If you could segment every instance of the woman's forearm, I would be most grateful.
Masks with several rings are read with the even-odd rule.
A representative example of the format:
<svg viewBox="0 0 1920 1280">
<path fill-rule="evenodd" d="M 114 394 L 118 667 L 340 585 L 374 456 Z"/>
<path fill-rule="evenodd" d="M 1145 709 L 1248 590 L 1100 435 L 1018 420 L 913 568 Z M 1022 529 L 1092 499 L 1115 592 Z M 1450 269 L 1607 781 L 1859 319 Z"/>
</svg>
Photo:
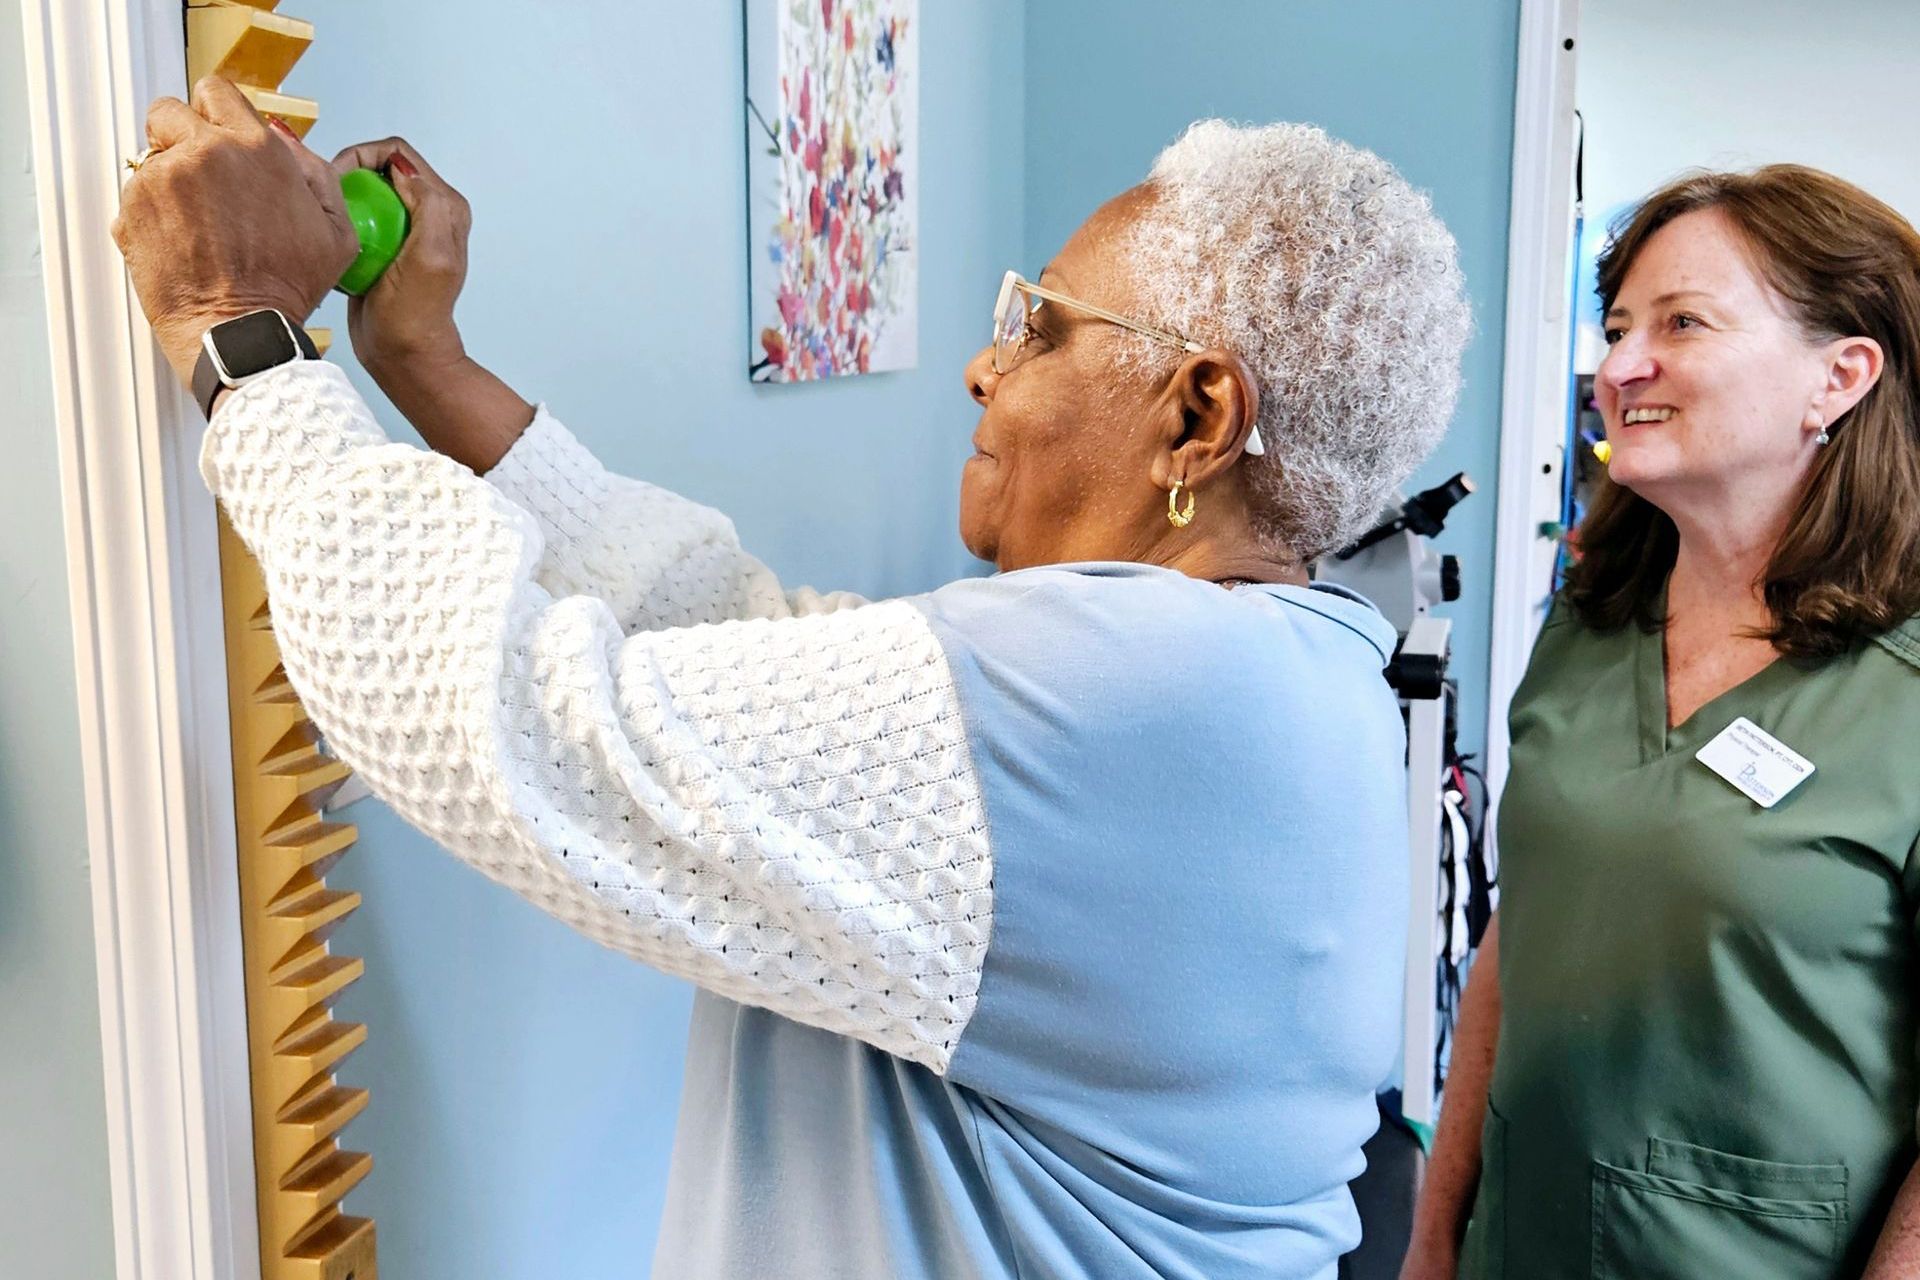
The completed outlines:
<svg viewBox="0 0 1920 1280">
<path fill-rule="evenodd" d="M 462 353 L 455 358 L 432 362 L 415 361 L 401 368 L 369 368 L 370 372 L 397 409 L 415 428 L 429 447 L 483 475 L 502 459 L 534 419 L 534 408 L 493 373 Z"/>
<path fill-rule="evenodd" d="M 1920 1164 L 1909 1170 L 1880 1234 L 1875 1250 L 1862 1280 L 1902 1280 L 1920 1273 Z"/>
<path fill-rule="evenodd" d="M 1498 917 L 1489 929 L 1472 970 L 1462 1005 L 1461 1016 L 1434 1147 L 1426 1168 L 1415 1211 L 1407 1274 L 1423 1274 L 1416 1266 L 1425 1257 L 1451 1260 L 1456 1255 L 1475 1195 L 1481 1168 L 1480 1138 L 1496 1052 L 1501 1005 L 1498 975 Z"/>
</svg>

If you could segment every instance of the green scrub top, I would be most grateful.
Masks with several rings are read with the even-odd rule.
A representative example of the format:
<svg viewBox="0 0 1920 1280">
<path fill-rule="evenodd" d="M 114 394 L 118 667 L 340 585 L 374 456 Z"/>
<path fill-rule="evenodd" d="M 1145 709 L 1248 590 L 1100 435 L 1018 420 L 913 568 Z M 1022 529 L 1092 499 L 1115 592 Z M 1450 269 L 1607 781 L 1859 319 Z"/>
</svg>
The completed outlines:
<svg viewBox="0 0 1920 1280">
<path fill-rule="evenodd" d="M 1459 1273 L 1474 1280 L 1656 1279 L 1829 1280 L 1860 1275 L 1894 1196 L 1916 1157 L 1916 906 L 1920 904 L 1920 619 L 1840 657 L 1810 665 L 1781 659 L 1667 729 L 1663 637 L 1633 628 L 1600 634 L 1555 608 L 1511 708 L 1512 765 L 1499 816 L 1501 1022 L 1482 1145 L 1483 1169 Z M 1766 810 L 1695 759 L 1695 753 L 1741 715 L 1813 763 L 1815 773 Z"/>
</svg>

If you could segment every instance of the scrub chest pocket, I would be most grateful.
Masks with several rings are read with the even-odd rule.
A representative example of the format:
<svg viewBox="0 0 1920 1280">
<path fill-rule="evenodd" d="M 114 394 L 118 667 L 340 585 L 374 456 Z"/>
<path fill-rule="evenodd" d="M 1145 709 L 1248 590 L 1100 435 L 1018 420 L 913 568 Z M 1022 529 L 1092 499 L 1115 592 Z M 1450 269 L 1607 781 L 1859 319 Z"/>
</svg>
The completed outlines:
<svg viewBox="0 0 1920 1280">
<path fill-rule="evenodd" d="M 1645 1172 L 1595 1161 L 1592 1170 L 1592 1280 L 1689 1280 L 1705 1276 L 1752 1276 L 1755 1259 L 1766 1259 L 1766 1280 L 1825 1280 L 1833 1275 L 1848 1240 L 1847 1168 L 1837 1163 L 1795 1164 L 1759 1160 L 1658 1138 L 1649 1140 Z"/>
</svg>

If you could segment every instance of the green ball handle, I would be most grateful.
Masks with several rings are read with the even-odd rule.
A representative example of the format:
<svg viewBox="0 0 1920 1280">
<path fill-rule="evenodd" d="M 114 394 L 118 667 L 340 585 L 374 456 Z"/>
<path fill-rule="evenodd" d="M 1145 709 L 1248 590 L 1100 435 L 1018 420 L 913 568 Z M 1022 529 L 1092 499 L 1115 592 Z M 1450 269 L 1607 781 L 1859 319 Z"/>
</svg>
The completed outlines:
<svg viewBox="0 0 1920 1280">
<path fill-rule="evenodd" d="M 399 253 L 409 231 L 409 216 L 404 204 L 388 180 L 379 173 L 368 169 L 355 169 L 341 176 L 342 193 L 362 249 L 336 286 L 339 292 L 358 297 L 370 290 Z"/>
</svg>

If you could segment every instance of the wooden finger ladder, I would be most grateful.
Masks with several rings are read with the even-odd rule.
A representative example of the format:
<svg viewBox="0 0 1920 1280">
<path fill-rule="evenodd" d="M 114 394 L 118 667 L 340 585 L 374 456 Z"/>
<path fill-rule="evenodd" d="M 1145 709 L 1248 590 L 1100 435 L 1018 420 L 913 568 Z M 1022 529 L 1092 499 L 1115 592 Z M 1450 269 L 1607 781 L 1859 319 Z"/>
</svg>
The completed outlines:
<svg viewBox="0 0 1920 1280">
<path fill-rule="evenodd" d="M 374 1222 L 345 1214 L 341 1202 L 372 1168 L 371 1156 L 342 1149 L 339 1132 L 368 1105 L 368 1091 L 338 1084 L 335 1068 L 366 1040 L 366 1028 L 334 1017 L 333 1002 L 364 970 L 364 961 L 334 953 L 328 936 L 361 902 L 358 894 L 328 888 L 325 874 L 358 837 L 354 826 L 325 820 L 321 808 L 348 777 L 348 768 L 327 755 L 280 662 L 260 567 L 222 516 L 220 539 L 234 783 L 262 1280 L 377 1280 Z M 279 0 L 194 0 L 185 11 L 190 82 L 213 73 L 233 81 L 263 114 L 280 118 L 302 137 L 317 119 L 317 103 L 281 92 L 281 83 L 314 39 L 312 24 L 273 12 Z M 310 331 L 324 354 L 330 336 L 324 331 Z"/>
</svg>

